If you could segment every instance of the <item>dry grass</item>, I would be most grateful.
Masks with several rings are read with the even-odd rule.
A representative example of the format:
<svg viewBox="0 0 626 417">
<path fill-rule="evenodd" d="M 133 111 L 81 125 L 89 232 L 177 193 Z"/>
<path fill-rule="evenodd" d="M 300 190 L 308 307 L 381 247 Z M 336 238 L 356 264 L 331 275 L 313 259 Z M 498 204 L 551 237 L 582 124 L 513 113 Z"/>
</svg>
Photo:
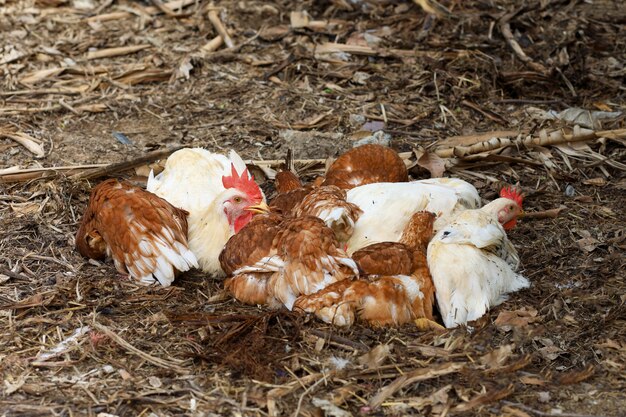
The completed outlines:
<svg viewBox="0 0 626 417">
<path fill-rule="evenodd" d="M 0 184 L 0 375 L 3 381 L 0 409 L 4 415 L 325 415 L 533 415 L 621 415 L 626 404 L 625 233 L 626 180 L 622 168 L 626 153 L 623 139 L 615 138 L 547 148 L 513 148 L 447 162 L 448 173 L 473 181 L 485 199 L 493 198 L 501 182 L 518 183 L 526 193 L 526 210 L 541 211 L 564 207 L 556 218 L 526 219 L 511 235 L 533 285 L 467 328 L 443 332 L 420 332 L 413 326 L 379 331 L 358 325 L 344 332 L 302 315 L 240 305 L 223 294 L 221 282 L 196 272 L 181 277 L 171 289 L 138 287 L 118 277 L 111 263 L 88 262 L 73 251 L 74 235 L 92 183 L 63 177 Z M 351 145 L 363 120 L 381 123 L 398 150 L 422 152 L 478 132 L 510 131 L 526 134 L 567 126 L 567 122 L 541 119 L 535 109 L 560 111 L 572 107 L 621 113 L 603 121 L 597 130 L 624 129 L 625 98 L 623 61 L 626 41 L 619 33 L 626 11 L 621 2 L 531 2 L 519 10 L 513 2 L 440 2 L 452 12 L 429 17 L 419 5 L 427 2 L 300 2 L 222 1 L 217 12 L 235 47 L 202 48 L 219 35 L 209 17 L 209 2 L 184 2 L 184 7 L 163 14 L 161 2 L 107 2 L 80 10 L 92 2 L 0 0 L 0 68 L 4 90 L 0 94 L 0 130 L 11 134 L 0 139 L 0 168 L 119 163 L 168 146 L 205 146 L 216 151 L 233 147 L 250 159 L 278 159 L 285 155 L 284 129 L 341 134 L 339 141 L 320 134 L 314 146 L 295 146 L 296 158 L 324 158 Z M 414 178 L 428 177 L 432 165 L 423 161 L 412 168 Z M 115 175 L 141 180 L 132 169 Z M 121 132 L 131 143 L 115 138 L 112 133 Z M 289 14 L 306 8 L 309 17 Z"/>
</svg>

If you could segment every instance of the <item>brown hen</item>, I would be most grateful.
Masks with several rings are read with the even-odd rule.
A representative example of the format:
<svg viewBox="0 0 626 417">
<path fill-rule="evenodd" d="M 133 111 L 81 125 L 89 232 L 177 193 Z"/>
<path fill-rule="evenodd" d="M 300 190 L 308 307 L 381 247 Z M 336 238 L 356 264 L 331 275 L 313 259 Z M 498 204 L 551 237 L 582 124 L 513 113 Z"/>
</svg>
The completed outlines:
<svg viewBox="0 0 626 417">
<path fill-rule="evenodd" d="M 343 189 L 349 189 L 366 184 L 384 182 L 405 182 L 409 181 L 407 168 L 402 159 L 395 151 L 385 146 L 373 144 L 369 144 L 356 147 L 339 156 L 329 168 L 324 181 L 321 185 L 334 185 Z"/>
<path fill-rule="evenodd" d="M 332 230 L 327 227 L 322 220 L 311 216 L 292 218 L 285 218 L 278 224 L 279 217 L 275 215 L 267 215 L 253 221 L 245 227 L 227 243 L 220 257 L 224 269 L 231 271 L 233 277 L 226 282 L 227 289 L 240 301 L 251 304 L 265 304 L 275 308 L 282 305 L 291 310 L 297 296 L 314 293 L 333 283 L 358 274 L 357 266 L 341 248 Z"/>
<path fill-rule="evenodd" d="M 173 281 L 177 272 L 182 272 L 198 266 L 196 258 L 189 249 L 187 238 L 187 212 L 173 206 L 158 196 L 139 188 L 110 178 L 92 189 L 89 202 L 76 236 L 76 249 L 85 257 L 100 259 L 110 256 L 119 272 L 130 276 L 141 283 L 148 284 L 159 282 L 164 286 L 169 286 Z"/>
<path fill-rule="evenodd" d="M 340 242 L 346 242 L 352 234 L 356 222 L 362 212 L 356 205 L 348 202 L 346 191 L 335 186 L 316 186 L 310 185 L 302 186 L 298 177 L 290 171 L 281 171 L 276 174 L 275 182 L 278 194 L 271 202 L 269 206 L 271 211 L 289 217 L 315 216 L 321 219 L 334 231 L 337 238 Z"/>
<path fill-rule="evenodd" d="M 257 263 L 264 259 L 270 259 L 270 252 L 272 252 L 274 239 L 280 228 L 280 224 L 283 219 L 280 215 L 269 213 L 255 216 L 247 226 L 231 237 L 220 254 L 219 259 L 222 268 L 229 278 L 225 279 L 225 289 L 241 302 L 248 304 L 268 304 L 274 307 L 280 307 L 268 294 L 267 284 L 274 271 L 235 272 L 239 269 Z"/>
<path fill-rule="evenodd" d="M 352 235 L 355 224 L 362 212 L 360 208 L 354 204 L 347 202 L 347 196 L 346 191 L 335 186 L 322 186 L 311 190 L 293 209 L 292 214 L 297 217 L 306 216 L 314 216 L 320 218 L 328 227 L 332 229 L 335 235 L 340 242 L 346 242 Z"/>
<path fill-rule="evenodd" d="M 426 260 L 426 247 L 432 235 L 432 229 L 435 216 L 429 212 L 418 212 L 413 215 L 404 231 L 401 242 L 385 242 L 371 245 L 354 253 L 353 257 L 364 277 L 338 282 L 312 295 L 299 297 L 293 306 L 314 314 L 326 322 L 342 326 L 351 326 L 357 317 L 374 326 L 399 325 L 421 318 L 432 320 L 432 310 L 434 302 L 434 288 Z"/>
</svg>

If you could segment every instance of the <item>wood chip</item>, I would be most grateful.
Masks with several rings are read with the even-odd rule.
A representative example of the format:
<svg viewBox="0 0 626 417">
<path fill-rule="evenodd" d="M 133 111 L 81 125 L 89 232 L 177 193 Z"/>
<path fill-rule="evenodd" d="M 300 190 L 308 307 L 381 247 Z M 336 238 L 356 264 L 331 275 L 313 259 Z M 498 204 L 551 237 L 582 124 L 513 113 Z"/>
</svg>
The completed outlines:
<svg viewBox="0 0 626 417">
<path fill-rule="evenodd" d="M 88 52 L 85 57 L 86 60 L 90 60 L 125 55 L 137 52 L 151 47 L 151 44 L 142 44 L 140 45 L 136 45 L 121 47 L 117 47 L 97 50 Z"/>
</svg>

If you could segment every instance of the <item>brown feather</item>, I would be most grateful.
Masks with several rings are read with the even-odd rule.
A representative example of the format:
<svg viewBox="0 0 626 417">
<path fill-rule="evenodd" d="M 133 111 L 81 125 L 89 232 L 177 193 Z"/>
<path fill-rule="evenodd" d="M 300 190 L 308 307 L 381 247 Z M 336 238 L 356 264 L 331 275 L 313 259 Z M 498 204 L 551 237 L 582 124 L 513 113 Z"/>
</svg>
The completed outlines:
<svg viewBox="0 0 626 417">
<path fill-rule="evenodd" d="M 311 192 L 312 188 L 307 187 L 305 188 L 300 188 L 284 192 L 279 194 L 270 202 L 269 207 L 272 212 L 282 214 L 286 216 L 291 216 L 294 208 Z"/>
<path fill-rule="evenodd" d="M 389 148 L 381 145 L 369 144 L 351 149 L 339 157 L 334 162 L 330 167 L 326 175 L 323 185 L 334 185 L 343 189 L 350 189 L 355 187 L 372 183 L 383 182 L 404 182 L 408 181 L 408 172 L 403 160 L 396 152 Z"/>
<path fill-rule="evenodd" d="M 322 187 L 312 189 L 292 210 L 293 215 L 297 217 L 308 216 L 313 216 L 321 218 L 334 232 L 339 241 L 346 242 L 352 234 L 355 224 L 362 212 L 362 210 L 356 205 L 347 201 L 347 195 L 346 191 L 335 186 L 320 186 Z M 337 209 L 341 209 L 345 217 L 335 220 L 330 217 L 330 213 Z"/>
<path fill-rule="evenodd" d="M 274 214 L 255 215 L 252 220 L 236 234 L 229 239 L 219 256 L 220 263 L 222 268 L 227 275 L 233 274 L 233 272 L 242 267 L 254 264 L 269 254 L 272 248 L 273 240 L 279 230 L 279 225 L 283 219 L 280 215 Z"/>
<path fill-rule="evenodd" d="M 417 318 L 426 318 L 432 321 L 432 312 L 434 301 L 434 288 L 426 261 L 425 248 L 421 245 L 432 237 L 433 214 L 421 211 L 413 216 L 404 232 L 403 237 L 406 243 L 385 242 L 371 245 L 354 253 L 353 257 L 362 272 L 366 275 L 359 278 L 335 283 L 312 295 L 298 297 L 294 306 L 308 312 L 313 312 L 324 321 L 346 326 L 351 325 L 356 317 L 374 326 L 397 325 L 406 323 Z M 414 292 L 419 287 L 419 293 Z"/>
<path fill-rule="evenodd" d="M 320 219 L 310 216 L 295 218 L 287 218 L 274 214 L 257 217 L 236 235 L 230 239 L 220 257 L 223 269 L 229 274 L 238 273 L 226 281 L 226 288 L 240 301 L 253 304 L 267 304 L 273 307 L 285 305 L 290 309 L 296 297 L 302 294 L 310 294 L 319 290 L 328 284 L 345 278 L 354 274 L 351 268 L 343 264 L 341 260 L 348 258 L 347 254 L 342 250 L 333 233 Z M 276 265 L 270 264 L 272 259 L 276 260 Z"/>
<path fill-rule="evenodd" d="M 300 180 L 297 175 L 292 172 L 287 170 L 283 170 L 276 173 L 275 180 L 275 186 L 277 193 L 282 194 L 290 191 L 299 189 L 304 188 Z"/>
<path fill-rule="evenodd" d="M 83 256 L 100 259 L 106 254 L 112 257 L 119 272 L 128 273 L 136 279 L 156 271 L 156 260 L 161 254 L 153 245 L 158 242 L 178 254 L 177 243 L 188 250 L 187 237 L 187 212 L 174 207 L 163 199 L 147 191 L 115 179 L 110 179 L 98 185 L 92 190 L 87 208 L 76 236 L 76 248 Z M 147 242 L 143 249 L 140 245 L 142 241 Z"/>
</svg>

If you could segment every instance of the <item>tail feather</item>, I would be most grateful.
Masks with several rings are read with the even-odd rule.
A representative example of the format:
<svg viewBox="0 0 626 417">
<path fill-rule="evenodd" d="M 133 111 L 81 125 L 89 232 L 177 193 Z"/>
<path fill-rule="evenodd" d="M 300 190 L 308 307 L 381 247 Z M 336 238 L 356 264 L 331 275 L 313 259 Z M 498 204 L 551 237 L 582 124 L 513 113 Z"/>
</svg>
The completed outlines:
<svg viewBox="0 0 626 417">
<path fill-rule="evenodd" d="M 153 193 L 155 192 L 158 185 L 158 181 L 155 177 L 154 172 L 151 168 L 148 178 L 146 186 L 146 190 Z"/>
<path fill-rule="evenodd" d="M 240 176 L 246 169 L 247 168 L 245 162 L 235 150 L 230 150 L 229 153 L 228 157 L 233 165 L 237 171 L 237 172 Z M 251 174 L 248 173 L 248 179 L 252 179 Z"/>
</svg>

